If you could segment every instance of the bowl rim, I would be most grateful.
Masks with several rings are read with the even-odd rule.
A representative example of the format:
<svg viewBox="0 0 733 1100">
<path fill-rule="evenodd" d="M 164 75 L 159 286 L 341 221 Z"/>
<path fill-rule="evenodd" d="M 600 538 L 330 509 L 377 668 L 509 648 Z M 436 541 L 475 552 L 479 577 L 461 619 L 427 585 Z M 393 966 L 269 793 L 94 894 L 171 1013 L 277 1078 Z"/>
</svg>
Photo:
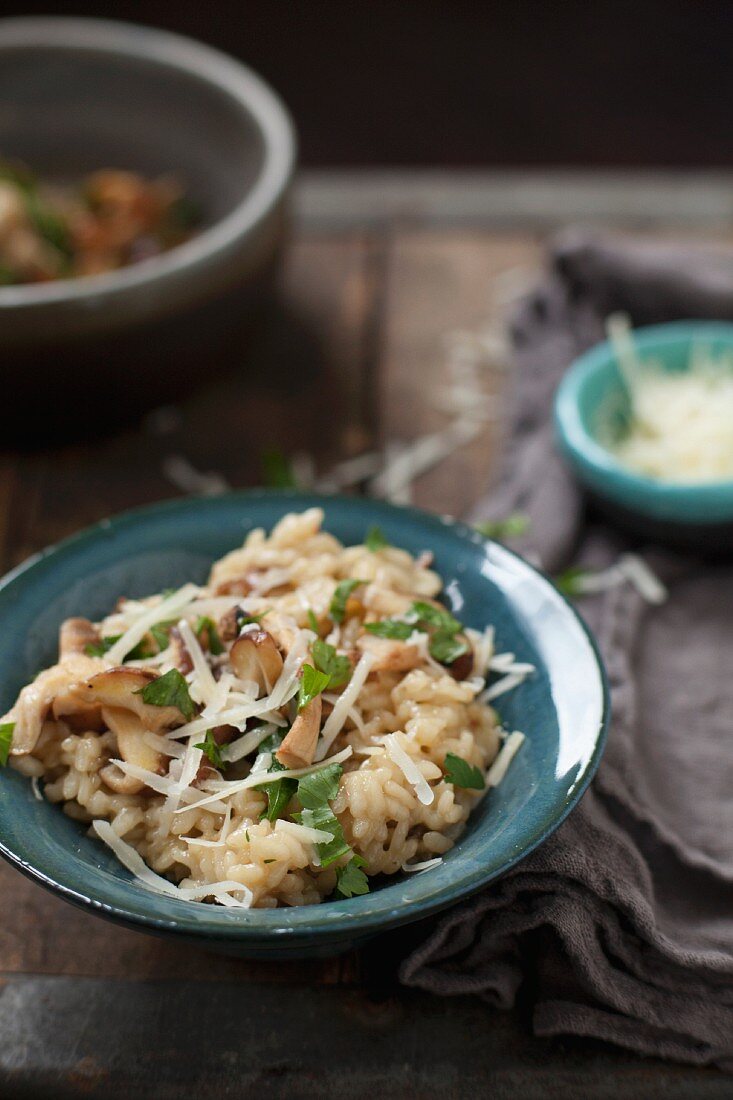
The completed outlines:
<svg viewBox="0 0 733 1100">
<path fill-rule="evenodd" d="M 263 141 L 263 154 L 259 172 L 232 210 L 189 240 L 166 252 L 114 271 L 40 284 L 28 284 L 0 288 L 0 310 L 26 310 L 52 303 L 80 302 L 91 298 L 107 300 L 127 291 L 144 290 L 149 284 L 196 273 L 248 235 L 281 203 L 294 172 L 297 144 L 293 122 L 280 96 L 246 64 L 223 52 L 188 37 L 162 29 L 124 21 L 64 16 L 23 16 L 0 19 L 0 53 L 21 49 L 103 52 L 154 63 L 163 68 L 176 69 L 219 89 L 254 121 Z"/>
<path fill-rule="evenodd" d="M 554 403 L 554 422 L 556 439 L 561 449 L 593 490 L 622 504 L 653 516 L 687 524 L 727 522 L 733 519 L 733 478 L 698 483 L 664 482 L 628 469 L 590 433 L 580 414 L 580 393 L 591 377 L 606 369 L 616 356 L 609 340 L 602 340 L 573 360 L 557 387 Z M 724 339 L 733 348 L 733 323 L 721 321 L 681 320 L 662 324 L 642 326 L 633 329 L 635 343 L 641 350 L 652 353 L 694 339 Z"/>
<path fill-rule="evenodd" d="M 580 800 L 597 771 L 606 745 L 611 714 L 610 689 L 605 666 L 594 636 L 575 607 L 546 574 L 511 549 L 480 534 L 475 528 L 450 516 L 440 516 L 421 509 L 368 499 L 288 490 L 252 489 L 229 492 L 218 496 L 186 496 L 137 507 L 99 521 L 42 550 L 0 578 L 0 592 L 42 563 L 65 557 L 83 545 L 147 520 L 224 500 L 238 502 L 277 500 L 287 506 L 314 507 L 338 504 L 376 506 L 387 515 L 401 516 L 443 532 L 447 526 L 457 537 L 479 547 L 492 546 L 492 553 L 515 562 L 550 586 L 575 621 L 588 644 L 598 676 L 601 707 L 599 726 L 593 749 L 558 813 L 549 821 L 544 821 L 520 852 L 514 853 L 496 869 L 473 869 L 437 894 L 396 906 L 385 900 L 384 913 L 349 914 L 348 903 L 331 903 L 287 909 L 297 922 L 289 927 L 250 926 L 244 922 L 212 927 L 202 920 L 174 922 L 163 917 L 137 912 L 121 904 L 103 901 L 62 882 L 24 860 L 0 839 L 0 855 L 25 875 L 78 907 L 139 930 L 225 944 L 238 942 L 253 948 L 301 947 L 317 939 L 334 940 L 365 936 L 419 920 L 464 901 L 489 883 L 501 877 L 532 853 L 561 825 Z M 333 907 L 345 904 L 336 914 Z M 324 907 L 331 915 L 325 921 Z"/>
</svg>

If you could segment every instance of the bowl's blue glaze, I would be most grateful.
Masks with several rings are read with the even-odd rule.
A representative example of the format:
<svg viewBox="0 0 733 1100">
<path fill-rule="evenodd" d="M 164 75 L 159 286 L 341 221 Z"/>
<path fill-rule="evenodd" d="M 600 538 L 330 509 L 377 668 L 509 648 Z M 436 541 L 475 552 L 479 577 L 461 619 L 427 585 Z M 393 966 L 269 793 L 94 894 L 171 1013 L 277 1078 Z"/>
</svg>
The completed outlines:
<svg viewBox="0 0 733 1100">
<path fill-rule="evenodd" d="M 632 472 L 621 464 L 595 437 L 600 409 L 612 408 L 621 409 L 627 398 L 613 349 L 607 341 L 594 347 L 575 361 L 566 373 L 557 391 L 555 402 L 555 428 L 559 445 L 581 482 L 598 497 L 609 501 L 630 513 L 681 526 L 729 524 L 733 521 L 733 480 L 698 484 L 666 483 Z M 733 353 L 733 324 L 713 322 L 682 321 L 634 330 L 634 342 L 641 356 L 654 359 L 670 371 L 686 370 L 692 345 L 703 346 L 715 353 Z"/>
<path fill-rule="evenodd" d="M 608 718 L 608 700 L 604 674 L 594 644 L 574 610 L 545 578 L 516 555 L 462 525 L 415 511 L 370 501 L 294 494 L 244 493 L 213 499 L 185 499 L 158 505 L 105 521 L 27 562 L 0 583 L 0 624 L 4 642 L 0 656 L 0 708 L 10 706 L 19 688 L 55 658 L 57 625 L 71 613 L 100 617 L 122 592 L 134 596 L 206 576 L 210 561 L 238 544 L 253 526 L 271 527 L 285 512 L 318 504 L 326 510 L 326 527 L 347 543 L 361 542 L 369 525 L 379 523 L 390 542 L 416 552 L 430 548 L 446 584 L 446 599 L 464 622 L 477 628 L 494 623 L 498 646 L 536 664 L 538 674 L 499 702 L 507 726 L 524 730 L 528 739 L 513 762 L 503 783 L 480 803 L 461 839 L 438 867 L 423 874 L 405 876 L 362 897 L 305 908 L 243 911 L 191 903 L 153 893 L 136 883 L 108 850 L 53 805 L 35 800 L 29 782 L 9 768 L 0 777 L 0 852 L 19 868 L 64 897 L 103 915 L 149 931 L 176 934 L 231 953 L 277 957 L 337 952 L 372 934 L 422 917 L 455 903 L 512 867 L 554 830 L 580 798 L 600 760 Z"/>
</svg>

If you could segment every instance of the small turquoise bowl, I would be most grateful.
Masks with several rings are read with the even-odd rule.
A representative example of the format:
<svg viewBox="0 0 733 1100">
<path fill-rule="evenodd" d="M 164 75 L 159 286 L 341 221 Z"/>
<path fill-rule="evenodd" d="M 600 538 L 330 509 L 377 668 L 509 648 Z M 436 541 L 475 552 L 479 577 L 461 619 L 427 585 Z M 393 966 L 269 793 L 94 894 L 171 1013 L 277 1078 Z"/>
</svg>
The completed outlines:
<svg viewBox="0 0 733 1100">
<path fill-rule="evenodd" d="M 591 349 L 572 364 L 561 381 L 555 400 L 555 426 L 558 445 L 580 481 L 596 501 L 621 522 L 643 534 L 682 544 L 708 545 L 714 549 L 722 549 L 730 545 L 733 534 L 733 480 L 694 484 L 665 482 L 633 472 L 624 466 L 596 437 L 599 419 L 607 408 L 622 416 L 624 407 L 628 410 L 628 400 L 613 348 L 608 341 Z M 733 323 L 681 321 L 636 329 L 633 334 L 636 348 L 641 357 L 653 359 L 669 371 L 685 371 L 692 346 L 703 346 L 715 354 L 722 352 L 733 354 Z"/>
<path fill-rule="evenodd" d="M 536 666 L 537 672 L 518 689 L 501 697 L 501 715 L 510 729 L 522 729 L 528 736 L 502 783 L 481 801 L 461 838 L 436 869 L 384 881 L 368 895 L 301 908 L 234 910 L 154 894 L 133 879 L 106 848 L 49 802 L 35 800 L 29 781 L 8 767 L 0 775 L 0 852 L 15 866 L 62 897 L 96 913 L 138 929 L 176 936 L 225 953 L 266 958 L 332 955 L 385 930 L 430 915 L 465 898 L 513 867 L 555 830 L 577 802 L 599 764 L 609 715 L 606 680 L 594 643 L 576 613 L 548 580 L 515 554 L 458 523 L 412 510 L 366 500 L 266 492 L 168 502 L 106 520 L 32 559 L 0 582 L 0 713 L 12 703 L 19 689 L 42 667 L 55 661 L 57 629 L 62 619 L 75 613 L 99 619 L 122 592 L 133 597 L 206 577 L 211 561 L 239 544 L 254 526 L 269 528 L 286 512 L 320 505 L 326 512 L 325 526 L 347 544 L 360 543 L 370 525 L 379 524 L 390 542 L 416 553 L 431 549 L 451 607 L 469 626 L 495 625 L 497 646 Z"/>
</svg>

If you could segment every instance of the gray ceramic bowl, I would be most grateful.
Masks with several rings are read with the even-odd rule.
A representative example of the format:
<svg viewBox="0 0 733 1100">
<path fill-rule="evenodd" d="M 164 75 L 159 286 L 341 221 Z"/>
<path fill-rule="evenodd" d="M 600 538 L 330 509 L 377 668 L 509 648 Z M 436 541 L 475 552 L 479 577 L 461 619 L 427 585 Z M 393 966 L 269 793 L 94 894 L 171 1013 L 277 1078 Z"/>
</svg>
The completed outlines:
<svg viewBox="0 0 733 1100">
<path fill-rule="evenodd" d="M 167 32 L 114 22 L 46 17 L 0 20 L 0 149 L 4 156 L 23 160 L 43 177 L 73 179 L 102 166 L 128 168 L 150 175 L 174 173 L 203 211 L 203 230 L 181 247 L 116 272 L 54 283 L 0 288 L 0 340 L 3 350 L 3 383 L 14 388 L 41 380 L 60 390 L 105 386 L 124 393 L 114 374 L 123 371 L 127 388 L 132 377 L 162 370 L 167 385 L 202 367 L 202 353 L 209 370 L 218 353 L 236 350 L 232 334 L 272 264 L 282 239 L 286 199 L 294 163 L 295 141 L 290 119 L 277 96 L 251 70 L 217 51 Z"/>
</svg>

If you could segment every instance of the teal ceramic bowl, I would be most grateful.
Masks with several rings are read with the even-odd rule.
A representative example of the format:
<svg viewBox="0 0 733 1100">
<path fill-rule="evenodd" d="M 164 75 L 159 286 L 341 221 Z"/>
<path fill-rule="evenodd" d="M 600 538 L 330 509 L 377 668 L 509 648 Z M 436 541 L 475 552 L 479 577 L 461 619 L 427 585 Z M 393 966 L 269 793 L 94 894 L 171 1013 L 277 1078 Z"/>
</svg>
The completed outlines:
<svg viewBox="0 0 733 1100">
<path fill-rule="evenodd" d="M 729 545 L 733 534 L 733 480 L 694 484 L 664 482 L 632 472 L 621 464 L 597 438 L 598 421 L 603 415 L 623 417 L 628 401 L 613 349 L 608 341 L 594 347 L 575 361 L 566 373 L 557 391 L 555 402 L 555 426 L 558 445 L 580 481 L 593 496 L 618 518 L 643 534 L 659 536 L 675 542 L 700 544 L 708 534 L 713 544 Z M 726 352 L 733 355 L 733 324 L 713 322 L 682 321 L 634 329 L 634 342 L 641 357 L 655 359 L 668 371 L 683 371 L 687 368 L 691 347 L 703 345 L 714 353 Z"/>
<path fill-rule="evenodd" d="M 188 902 L 154 893 L 139 885 L 104 846 L 54 806 L 34 798 L 29 781 L 8 767 L 0 775 L 0 851 L 16 867 L 61 896 L 93 912 L 141 930 L 177 936 L 231 954 L 270 958 L 333 954 L 375 934 L 428 915 L 460 901 L 514 866 L 555 830 L 577 802 L 598 766 L 608 723 L 608 696 L 604 673 L 594 643 L 576 613 L 548 580 L 515 554 L 463 525 L 416 511 L 364 500 L 266 492 L 168 502 L 107 520 L 31 559 L 0 583 L 0 706 L 4 709 L 39 668 L 55 660 L 58 623 L 73 613 L 99 618 L 122 593 L 134 596 L 206 577 L 211 561 L 240 543 L 253 526 L 271 527 L 285 512 L 317 505 L 324 507 L 327 528 L 348 544 L 362 541 L 369 525 L 379 524 L 390 542 L 416 553 L 429 548 L 445 581 L 446 600 L 465 622 L 476 627 L 495 624 L 498 647 L 536 665 L 537 674 L 501 699 L 501 714 L 509 727 L 522 729 L 528 736 L 503 782 L 481 802 L 462 837 L 437 868 L 388 881 L 365 896 L 303 908 L 241 911 Z"/>
</svg>

